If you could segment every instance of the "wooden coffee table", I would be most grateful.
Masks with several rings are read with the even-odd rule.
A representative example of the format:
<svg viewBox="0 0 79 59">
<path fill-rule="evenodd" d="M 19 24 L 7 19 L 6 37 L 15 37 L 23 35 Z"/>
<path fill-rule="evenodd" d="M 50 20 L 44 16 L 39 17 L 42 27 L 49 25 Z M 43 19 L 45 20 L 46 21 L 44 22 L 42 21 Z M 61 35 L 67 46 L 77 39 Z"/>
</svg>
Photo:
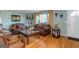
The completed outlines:
<svg viewBox="0 0 79 59">
<path fill-rule="evenodd" d="M 39 39 L 40 37 L 40 32 L 35 30 L 31 31 L 30 31 L 22 30 L 24 31 L 20 31 L 27 39 L 27 44 L 29 44 L 29 38 L 30 36 L 39 35 Z M 22 40 L 24 43 L 25 45 L 26 43 L 24 39 L 23 38 Z"/>
</svg>

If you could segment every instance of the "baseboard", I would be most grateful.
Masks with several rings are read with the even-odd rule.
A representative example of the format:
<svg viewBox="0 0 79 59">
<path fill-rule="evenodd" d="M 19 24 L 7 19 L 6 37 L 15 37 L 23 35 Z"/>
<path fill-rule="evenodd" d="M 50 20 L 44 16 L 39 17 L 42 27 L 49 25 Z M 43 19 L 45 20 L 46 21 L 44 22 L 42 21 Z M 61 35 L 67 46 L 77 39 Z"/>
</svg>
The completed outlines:
<svg viewBox="0 0 79 59">
<path fill-rule="evenodd" d="M 67 35 L 63 34 L 59 34 L 63 37 L 66 37 L 70 40 L 78 41 L 79 43 L 79 38 L 71 37 Z"/>
<path fill-rule="evenodd" d="M 79 38 L 72 37 L 68 37 L 68 39 L 72 40 L 79 41 Z"/>
<path fill-rule="evenodd" d="M 67 35 L 63 34 L 61 34 L 61 36 L 66 37 L 70 40 L 79 41 L 79 38 L 71 37 Z"/>
<path fill-rule="evenodd" d="M 64 34 L 60 34 L 61 36 L 68 37 L 68 36 Z"/>
</svg>

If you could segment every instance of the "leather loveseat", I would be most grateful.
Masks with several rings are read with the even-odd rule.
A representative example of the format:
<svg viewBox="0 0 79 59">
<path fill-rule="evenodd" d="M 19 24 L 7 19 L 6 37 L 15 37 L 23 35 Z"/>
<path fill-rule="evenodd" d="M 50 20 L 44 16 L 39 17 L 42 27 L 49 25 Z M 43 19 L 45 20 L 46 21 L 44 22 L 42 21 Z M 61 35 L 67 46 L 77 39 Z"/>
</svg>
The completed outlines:
<svg viewBox="0 0 79 59">
<path fill-rule="evenodd" d="M 34 27 L 34 29 L 40 31 L 40 35 L 45 36 L 49 34 L 50 34 L 51 30 L 51 26 L 48 24 L 44 24 L 40 23 L 42 24 L 36 24 Z"/>
</svg>

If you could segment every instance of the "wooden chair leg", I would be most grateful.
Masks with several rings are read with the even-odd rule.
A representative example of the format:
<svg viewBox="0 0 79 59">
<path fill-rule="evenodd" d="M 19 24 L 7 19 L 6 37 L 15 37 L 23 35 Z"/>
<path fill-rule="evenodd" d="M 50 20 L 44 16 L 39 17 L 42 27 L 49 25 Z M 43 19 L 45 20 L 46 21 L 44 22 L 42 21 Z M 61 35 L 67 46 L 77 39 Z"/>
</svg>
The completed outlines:
<svg viewBox="0 0 79 59">
<path fill-rule="evenodd" d="M 29 44 L 29 37 L 27 37 L 27 44 Z"/>
<path fill-rule="evenodd" d="M 29 37 L 26 38 L 28 39 L 21 39 L 21 41 L 24 45 L 23 44 L 23 48 L 25 48 L 26 44 L 29 44 Z"/>
<path fill-rule="evenodd" d="M 2 37 L 4 41 L 4 43 L 8 49 L 9 45 L 7 39 L 9 38 L 6 37 Z"/>
</svg>

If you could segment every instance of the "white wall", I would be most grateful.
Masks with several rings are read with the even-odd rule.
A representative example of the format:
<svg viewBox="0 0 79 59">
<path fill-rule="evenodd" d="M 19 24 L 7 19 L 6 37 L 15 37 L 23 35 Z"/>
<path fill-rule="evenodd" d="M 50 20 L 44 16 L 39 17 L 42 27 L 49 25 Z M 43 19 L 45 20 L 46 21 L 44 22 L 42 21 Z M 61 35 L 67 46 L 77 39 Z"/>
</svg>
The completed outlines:
<svg viewBox="0 0 79 59">
<path fill-rule="evenodd" d="M 2 19 L 2 23 L 4 28 L 9 28 L 10 25 L 16 22 L 13 21 L 11 21 L 11 15 L 20 15 L 20 24 L 21 23 L 27 24 L 26 23 L 26 15 L 21 13 L 16 13 L 18 12 L 14 13 L 16 12 L 4 11 L 0 11 L 0 18 Z M 15 23 L 19 23 L 19 21 L 17 22 Z"/>
<path fill-rule="evenodd" d="M 67 35 L 71 37 L 79 38 L 79 15 L 71 16 L 70 16 L 73 12 L 73 10 L 69 10 L 71 11 L 67 11 L 67 19 L 68 23 L 67 28 Z"/>
</svg>

